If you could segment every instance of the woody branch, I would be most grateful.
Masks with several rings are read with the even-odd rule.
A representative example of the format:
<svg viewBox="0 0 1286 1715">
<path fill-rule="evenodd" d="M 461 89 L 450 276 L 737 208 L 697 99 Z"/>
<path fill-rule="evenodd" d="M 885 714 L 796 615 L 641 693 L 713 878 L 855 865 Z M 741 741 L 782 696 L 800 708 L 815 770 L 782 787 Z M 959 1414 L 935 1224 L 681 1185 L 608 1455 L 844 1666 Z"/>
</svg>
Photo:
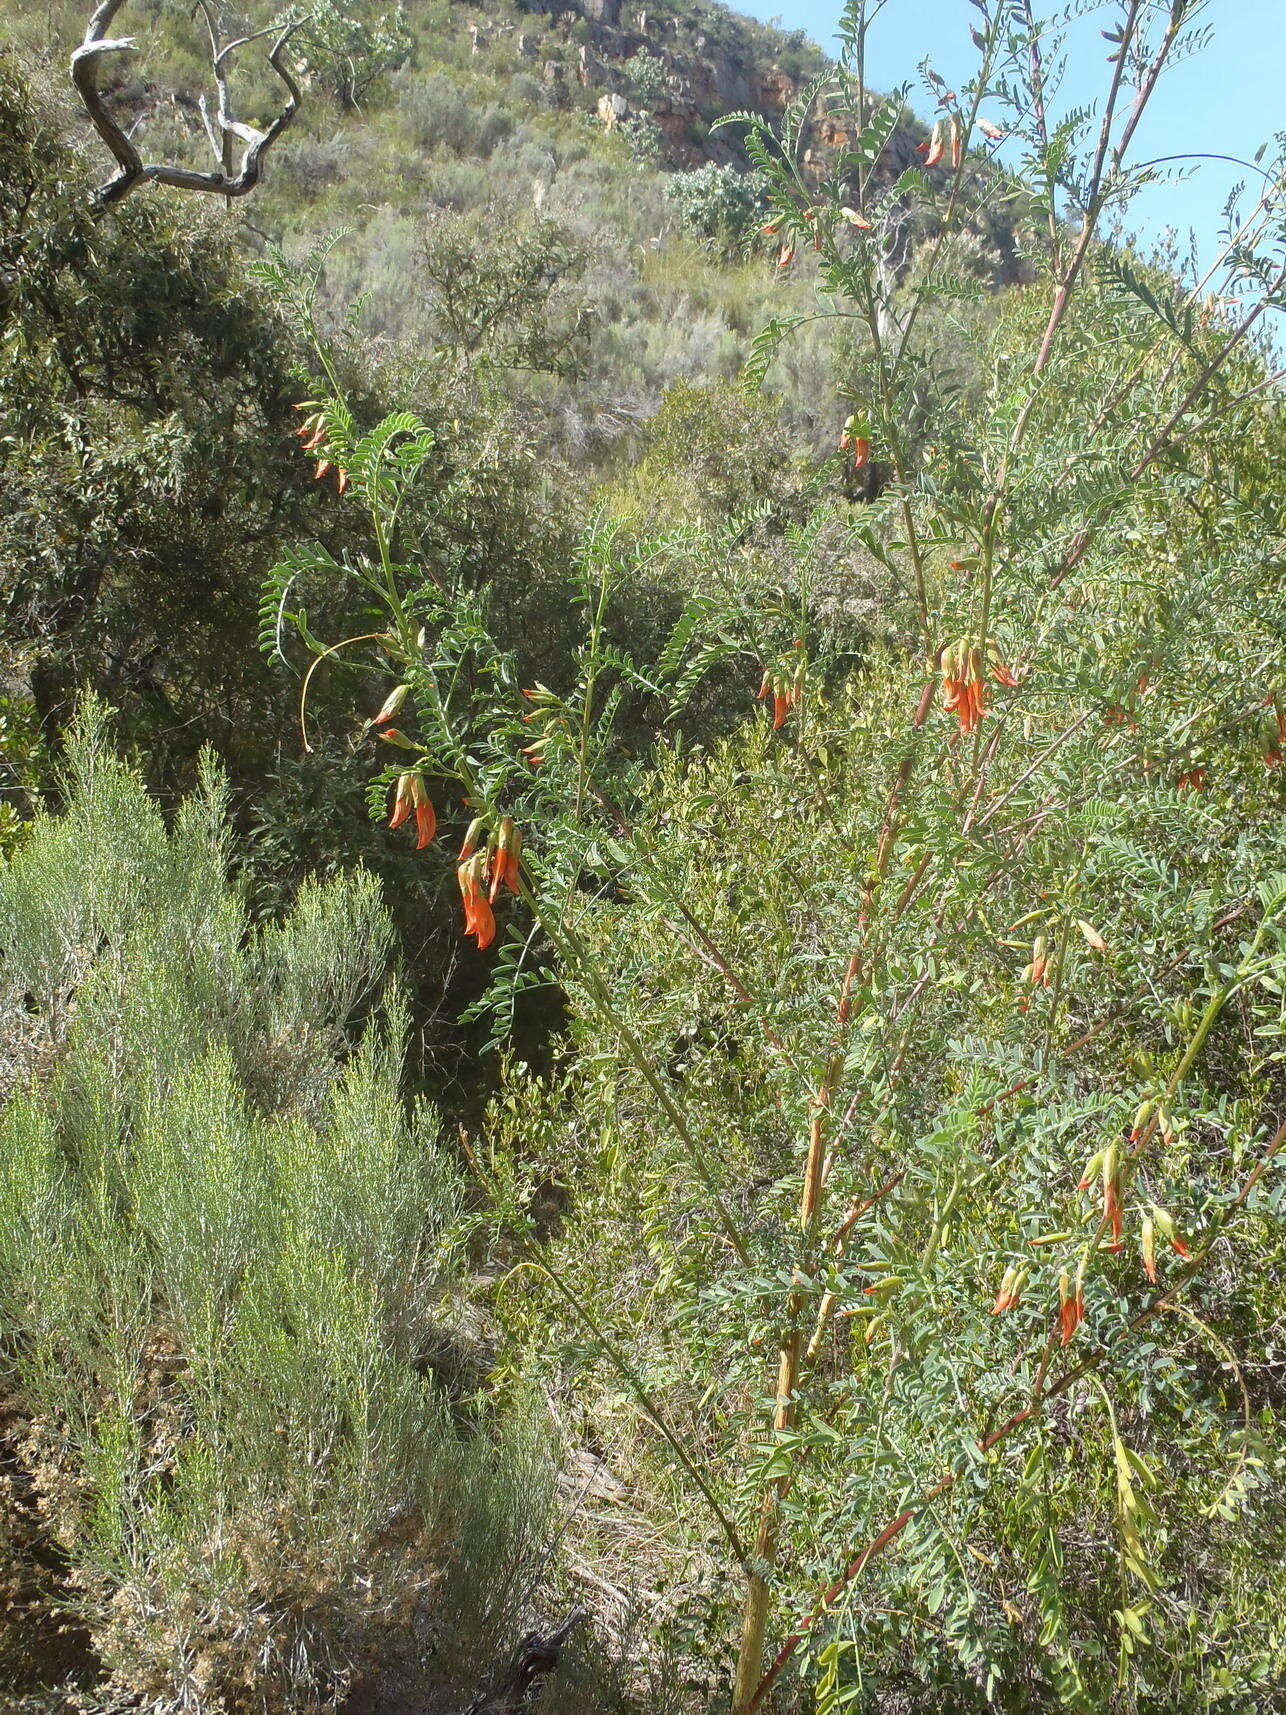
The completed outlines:
<svg viewBox="0 0 1286 1715">
<path fill-rule="evenodd" d="M 236 119 L 232 112 L 227 77 L 230 58 L 237 49 L 269 33 L 263 29 L 220 46 L 217 30 L 207 4 L 201 4 L 210 36 L 213 73 L 218 96 L 213 120 L 202 107 L 209 136 L 220 164 L 210 173 L 167 163 L 145 161 L 131 139 L 110 114 L 98 84 L 103 57 L 132 50 L 133 37 L 111 37 L 108 33 L 125 0 L 102 0 L 88 21 L 82 44 L 74 51 L 70 62 L 72 78 L 92 124 L 117 162 L 117 171 L 94 192 L 93 203 L 100 211 L 118 202 L 141 184 L 151 182 L 233 198 L 245 195 L 259 183 L 266 154 L 293 121 L 301 99 L 300 89 L 283 57 L 288 41 L 304 20 L 288 23 L 277 35 L 267 61 L 286 88 L 287 99 L 274 119 L 263 130 Z M 235 137 L 243 146 L 240 162 L 234 170 L 232 141 Z"/>
</svg>

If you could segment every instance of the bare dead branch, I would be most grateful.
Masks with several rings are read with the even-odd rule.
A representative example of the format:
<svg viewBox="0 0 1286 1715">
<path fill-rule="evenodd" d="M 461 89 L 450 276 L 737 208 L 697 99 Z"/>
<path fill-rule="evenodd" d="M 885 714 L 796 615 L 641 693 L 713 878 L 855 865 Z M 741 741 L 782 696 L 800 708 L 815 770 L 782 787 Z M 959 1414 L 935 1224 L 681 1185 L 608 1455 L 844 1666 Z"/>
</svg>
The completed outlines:
<svg viewBox="0 0 1286 1715">
<path fill-rule="evenodd" d="M 234 118 L 227 79 L 230 56 L 241 47 L 272 32 L 262 29 L 221 46 L 211 10 L 201 1 L 210 37 L 212 68 L 219 99 L 212 119 L 203 99 L 199 108 L 218 166 L 208 174 L 177 165 L 145 161 L 129 135 L 110 115 L 98 85 L 100 63 L 106 55 L 131 51 L 135 38 L 107 35 L 125 0 L 102 0 L 89 19 L 83 42 L 71 56 L 71 75 L 91 121 L 117 162 L 117 172 L 94 192 L 93 202 L 100 211 L 121 200 L 139 185 L 150 182 L 232 198 L 245 195 L 258 184 L 266 154 L 295 118 L 302 92 L 284 59 L 284 49 L 304 18 L 287 24 L 277 35 L 267 61 L 286 88 L 288 98 L 275 118 L 263 130 Z M 239 165 L 233 168 L 233 137 L 245 145 Z"/>
</svg>

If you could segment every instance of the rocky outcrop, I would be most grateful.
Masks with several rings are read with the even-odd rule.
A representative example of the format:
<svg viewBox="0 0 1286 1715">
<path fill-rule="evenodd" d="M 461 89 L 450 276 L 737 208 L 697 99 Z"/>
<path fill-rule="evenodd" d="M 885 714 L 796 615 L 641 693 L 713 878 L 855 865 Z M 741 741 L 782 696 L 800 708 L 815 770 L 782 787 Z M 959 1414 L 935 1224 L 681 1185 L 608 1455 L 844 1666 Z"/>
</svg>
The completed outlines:
<svg viewBox="0 0 1286 1715">
<path fill-rule="evenodd" d="M 573 73 L 581 88 L 597 94 L 596 109 L 606 129 L 614 129 L 633 118 L 650 118 L 660 135 L 666 164 L 681 167 L 738 159 L 738 148 L 729 137 L 707 135 L 712 120 L 739 108 L 778 118 L 799 90 L 796 77 L 756 49 L 747 24 L 744 44 L 736 42 L 737 31 L 729 28 L 721 44 L 695 32 L 681 14 L 618 0 L 519 0 L 526 11 L 551 17 L 579 46 Z M 642 52 L 664 69 L 664 89 L 637 86 L 629 62 Z M 530 37 L 519 32 L 514 51 L 522 57 Z"/>
<path fill-rule="evenodd" d="M 629 130 L 636 121 L 652 132 L 665 165 L 686 170 L 707 163 L 749 165 L 735 128 L 711 130 L 714 121 L 731 112 L 747 110 L 777 124 L 800 94 L 804 81 L 826 64 L 819 51 L 732 13 L 704 13 L 699 29 L 689 13 L 632 0 L 518 0 L 524 10 L 552 18 L 566 49 L 564 60 L 547 60 L 543 71 L 551 99 L 564 103 L 586 98 L 605 131 Z M 801 165 L 805 180 L 815 185 L 831 175 L 837 157 L 854 144 L 858 128 L 855 115 L 819 105 L 803 138 Z M 876 183 L 888 186 L 910 166 L 923 165 L 918 149 L 928 133 L 910 117 L 896 127 L 881 156 Z M 1023 277 L 1012 230 L 975 232 L 980 251 L 998 284 Z M 515 32 L 515 56 L 531 57 L 531 36 Z M 915 247 L 909 232 L 901 246 L 903 266 Z"/>
</svg>

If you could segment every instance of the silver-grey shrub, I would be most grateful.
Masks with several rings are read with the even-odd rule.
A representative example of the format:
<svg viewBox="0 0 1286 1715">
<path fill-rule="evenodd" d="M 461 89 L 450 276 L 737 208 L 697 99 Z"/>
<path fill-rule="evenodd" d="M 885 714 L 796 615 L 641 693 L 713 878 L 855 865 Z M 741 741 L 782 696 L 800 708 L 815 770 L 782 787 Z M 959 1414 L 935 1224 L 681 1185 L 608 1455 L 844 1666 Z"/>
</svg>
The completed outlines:
<svg viewBox="0 0 1286 1715">
<path fill-rule="evenodd" d="M 0 1117 L 0 1401 L 8 1446 L 36 1497 L 61 1576 L 51 1594 L 88 1633 L 103 1672 L 99 1695 L 159 1710 L 310 1709 L 366 1664 L 416 1643 L 469 1661 L 504 1645 L 524 1602 L 544 1530 L 549 1473 L 527 1420 L 498 1425 L 434 1381 L 431 1358 L 453 1340 L 465 1226 L 458 1180 L 426 1109 L 408 1107 L 400 1089 L 407 1016 L 387 973 L 391 933 L 372 878 L 360 872 L 305 887 L 284 922 L 256 927 L 228 873 L 224 786 L 213 766 L 169 828 L 136 774 L 106 748 L 103 712 L 89 710 L 71 744 L 64 812 L 40 817 L 0 875 L 0 1050 L 6 1098 Z M 503 1601 L 477 1600 L 478 1568 L 486 1566 Z"/>
</svg>

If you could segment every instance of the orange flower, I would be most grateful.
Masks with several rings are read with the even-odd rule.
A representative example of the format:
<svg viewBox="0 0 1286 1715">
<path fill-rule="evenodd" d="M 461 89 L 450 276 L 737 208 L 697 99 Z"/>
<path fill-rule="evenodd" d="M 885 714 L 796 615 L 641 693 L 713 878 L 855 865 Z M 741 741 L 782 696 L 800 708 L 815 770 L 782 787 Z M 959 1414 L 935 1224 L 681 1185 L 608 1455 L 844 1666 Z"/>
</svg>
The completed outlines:
<svg viewBox="0 0 1286 1715">
<path fill-rule="evenodd" d="M 930 138 L 916 147 L 918 152 L 925 156 L 925 164 L 928 168 L 936 165 L 942 159 L 944 148 L 941 120 L 934 125 Z"/>
<path fill-rule="evenodd" d="M 1190 1250 L 1170 1213 L 1163 1208 L 1153 1205 L 1151 1215 L 1156 1225 L 1179 1256 L 1185 1259 L 1190 1257 Z"/>
<path fill-rule="evenodd" d="M 953 169 L 957 169 L 961 166 L 963 145 L 959 126 L 957 120 L 953 117 L 950 123 L 950 141 L 951 163 Z"/>
<path fill-rule="evenodd" d="M 988 644 L 988 666 L 992 676 L 1001 685 L 1011 688 L 1018 687 L 1019 681 L 1003 661 L 996 643 L 993 638 Z"/>
<path fill-rule="evenodd" d="M 757 696 L 758 699 L 766 699 L 771 695 L 773 703 L 773 727 L 775 731 L 783 725 L 789 712 L 798 702 L 802 693 L 805 664 L 801 661 L 795 670 L 792 678 L 787 678 L 784 672 L 765 670 Z"/>
<path fill-rule="evenodd" d="M 991 141 L 1000 141 L 1007 135 L 1006 131 L 988 120 L 980 118 L 978 122 L 979 128 L 987 139 Z"/>
<path fill-rule="evenodd" d="M 341 468 L 337 468 L 336 479 L 336 489 L 338 494 L 343 494 L 349 485 L 350 481 L 349 475 L 347 471 Z"/>
<path fill-rule="evenodd" d="M 1085 1166 L 1078 1182 L 1077 1189 L 1083 1191 L 1087 1189 L 1098 1174 L 1103 1164 L 1105 1151 L 1099 1150 L 1090 1157 Z"/>
<path fill-rule="evenodd" d="M 983 652 L 962 638 L 945 647 L 940 656 L 943 685 L 943 706 L 946 711 L 956 713 L 962 731 L 968 733 L 975 729 L 985 712 L 986 702 Z M 1020 682 L 1005 664 L 994 641 L 989 640 L 986 653 L 986 667 L 994 681 L 1013 688 Z"/>
<path fill-rule="evenodd" d="M 778 254 L 777 266 L 779 270 L 783 270 L 790 266 L 794 258 L 795 252 L 795 246 L 792 241 L 782 245 Z"/>
<path fill-rule="evenodd" d="M 982 676 L 981 652 L 958 639 L 943 651 L 941 660 L 944 711 L 956 714 L 963 734 L 973 732 L 982 717 L 985 705 L 985 688 Z"/>
<path fill-rule="evenodd" d="M 864 436 L 856 436 L 853 441 L 853 469 L 861 469 L 869 462 L 870 454 L 870 439 Z"/>
<path fill-rule="evenodd" d="M 1203 765 L 1198 765 L 1181 774 L 1176 781 L 1176 791 L 1203 790 L 1206 781 L 1207 771 Z"/>
<path fill-rule="evenodd" d="M 297 405 L 294 409 L 311 413 L 294 432 L 302 444 L 305 451 L 311 453 L 325 440 L 325 422 L 323 409 L 318 401 L 305 401 Z"/>
<path fill-rule="evenodd" d="M 399 827 L 414 812 L 418 836 L 416 850 L 422 849 L 432 841 L 436 832 L 436 816 L 421 774 L 416 770 L 399 775 L 396 785 L 393 809 L 388 824 L 391 830 Z"/>
<path fill-rule="evenodd" d="M 507 886 L 512 893 L 519 894 L 519 860 L 522 844 L 521 835 L 511 817 L 505 816 L 501 821 L 496 849 L 492 861 L 492 876 L 489 894 L 490 901 L 494 903 L 502 885 Z"/>
<path fill-rule="evenodd" d="M 386 726 L 377 730 L 379 738 L 383 741 L 397 748 L 414 751 L 420 748 L 415 741 L 410 739 L 396 727 Z"/>
<path fill-rule="evenodd" d="M 840 211 L 842 217 L 850 224 L 862 230 L 871 230 L 872 222 L 860 211 L 844 205 Z"/>
<path fill-rule="evenodd" d="M 1024 979 L 1034 985 L 1049 988 L 1052 981 L 1052 957 L 1047 936 L 1039 934 L 1033 942 L 1031 960 L 1022 973 Z"/>
<path fill-rule="evenodd" d="M 1072 1339 L 1084 1316 L 1083 1298 L 1078 1279 L 1075 1293 L 1072 1292 L 1068 1273 L 1065 1269 L 1060 1276 L 1059 1287 L 1060 1304 L 1059 1317 L 1061 1337 L 1061 1343 L 1065 1345 Z"/>
<path fill-rule="evenodd" d="M 395 829 L 401 825 L 411 813 L 414 803 L 411 784 L 412 776 L 411 772 L 404 772 L 397 778 L 393 808 L 388 825 L 390 829 Z"/>
<path fill-rule="evenodd" d="M 1002 1278 L 992 1310 L 992 1315 L 999 1315 L 1016 1307 L 1021 1300 L 1028 1276 L 1028 1271 L 1024 1266 L 1010 1265 Z"/>
<path fill-rule="evenodd" d="M 462 861 L 456 868 L 464 907 L 464 934 L 475 936 L 478 949 L 485 950 L 494 939 L 496 926 L 493 912 L 483 889 L 486 861 L 485 854 L 479 853 Z"/>
<path fill-rule="evenodd" d="M 411 789 L 414 805 L 417 834 L 416 850 L 421 850 L 431 843 L 436 833 L 436 814 L 421 775 L 417 772 L 411 776 Z"/>
</svg>

